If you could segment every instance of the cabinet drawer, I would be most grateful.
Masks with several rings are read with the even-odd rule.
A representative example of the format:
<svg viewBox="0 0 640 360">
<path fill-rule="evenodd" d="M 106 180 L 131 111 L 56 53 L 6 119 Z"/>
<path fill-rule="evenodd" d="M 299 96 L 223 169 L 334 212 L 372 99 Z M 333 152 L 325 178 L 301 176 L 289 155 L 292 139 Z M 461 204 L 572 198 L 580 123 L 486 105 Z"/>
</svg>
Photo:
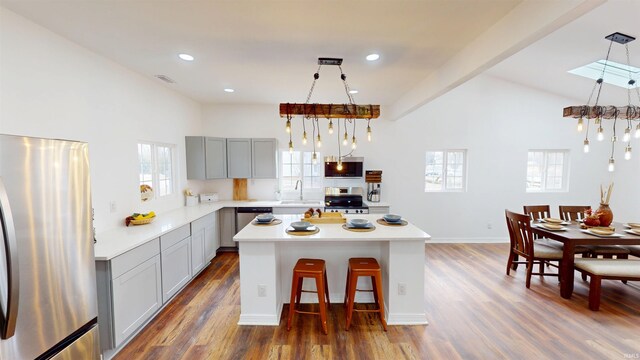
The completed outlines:
<svg viewBox="0 0 640 360">
<path fill-rule="evenodd" d="M 185 238 L 191 235 L 190 224 L 187 224 L 179 228 L 161 236 L 160 238 L 161 246 L 161 250 L 163 251 L 171 247 Z"/>
<path fill-rule="evenodd" d="M 156 255 L 160 253 L 159 239 L 157 238 L 112 259 L 111 260 L 111 266 L 112 278 L 114 279 Z"/>
<path fill-rule="evenodd" d="M 215 212 L 210 214 L 209 214 L 202 217 L 191 222 L 191 232 L 192 234 L 201 229 L 208 227 L 213 226 L 214 222 L 214 217 L 216 214 Z"/>
</svg>

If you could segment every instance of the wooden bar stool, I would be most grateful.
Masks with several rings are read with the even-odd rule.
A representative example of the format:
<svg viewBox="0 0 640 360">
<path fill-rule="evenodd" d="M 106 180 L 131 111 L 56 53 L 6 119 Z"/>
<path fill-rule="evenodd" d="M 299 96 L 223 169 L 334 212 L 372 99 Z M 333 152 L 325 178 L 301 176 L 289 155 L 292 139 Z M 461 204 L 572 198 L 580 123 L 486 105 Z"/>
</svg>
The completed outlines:
<svg viewBox="0 0 640 360">
<path fill-rule="evenodd" d="M 350 258 L 348 268 L 344 303 L 347 308 L 347 315 L 346 330 L 349 330 L 351 323 L 353 311 L 362 312 L 379 312 L 384 331 L 388 331 L 384 313 L 384 303 L 382 289 L 381 269 L 375 258 Z M 354 309 L 356 291 L 367 292 L 373 292 L 375 302 L 378 306 L 378 309 Z M 356 288 L 359 276 L 370 276 L 372 283 L 372 290 L 361 290 Z"/>
<path fill-rule="evenodd" d="M 290 301 L 287 325 L 287 330 L 290 331 L 294 312 L 305 314 L 309 314 L 320 315 L 321 323 L 324 334 L 328 334 L 327 325 L 327 311 L 326 306 L 330 306 L 329 294 L 325 264 L 325 261 L 320 259 L 309 259 L 303 258 L 298 260 L 293 270 L 293 275 Z M 299 306 L 302 292 L 312 292 L 318 294 L 319 306 L 319 312 L 300 311 L 295 308 Z M 317 291 L 310 291 L 302 289 L 304 278 L 315 278 Z"/>
</svg>

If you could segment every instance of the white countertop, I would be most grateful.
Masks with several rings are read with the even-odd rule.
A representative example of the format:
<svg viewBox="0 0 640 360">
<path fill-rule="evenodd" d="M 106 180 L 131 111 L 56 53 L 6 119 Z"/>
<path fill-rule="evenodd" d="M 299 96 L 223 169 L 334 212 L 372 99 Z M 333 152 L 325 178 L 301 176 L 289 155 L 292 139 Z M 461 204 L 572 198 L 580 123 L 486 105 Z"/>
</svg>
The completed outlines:
<svg viewBox="0 0 640 360">
<path fill-rule="evenodd" d="M 144 225 L 125 227 L 123 218 L 123 225 L 119 227 L 95 234 L 97 241 L 94 248 L 95 259 L 102 261 L 109 260 L 147 242 L 211 213 L 226 207 L 290 207 L 294 208 L 324 206 L 323 201 L 319 200 L 315 203 L 282 203 L 276 200 L 268 201 L 233 201 L 229 200 L 206 203 L 201 203 L 195 206 L 184 207 L 163 213 L 159 213 L 152 223 Z"/>
<path fill-rule="evenodd" d="M 430 235 L 410 223 L 405 226 L 385 226 L 375 222 L 382 216 L 378 214 L 371 214 L 367 215 L 345 215 L 346 219 L 353 218 L 363 218 L 367 219 L 375 225 L 376 229 L 370 232 L 355 232 L 346 230 L 342 228 L 342 224 L 314 224 L 321 229 L 317 234 L 306 236 L 298 236 L 286 234 L 286 230 L 292 221 L 300 221 L 300 216 L 292 215 L 279 215 L 275 216 L 283 221 L 281 224 L 270 226 L 262 226 L 249 224 L 237 234 L 233 237 L 235 241 L 266 242 L 280 241 L 288 242 L 295 241 L 299 242 L 320 240 L 325 241 L 400 241 L 415 240 L 419 239 L 426 240 L 430 239 Z"/>
<path fill-rule="evenodd" d="M 363 200 L 363 203 L 368 206 L 371 207 L 390 207 L 391 205 L 390 203 L 384 202 L 373 202 L 365 200 Z"/>
</svg>

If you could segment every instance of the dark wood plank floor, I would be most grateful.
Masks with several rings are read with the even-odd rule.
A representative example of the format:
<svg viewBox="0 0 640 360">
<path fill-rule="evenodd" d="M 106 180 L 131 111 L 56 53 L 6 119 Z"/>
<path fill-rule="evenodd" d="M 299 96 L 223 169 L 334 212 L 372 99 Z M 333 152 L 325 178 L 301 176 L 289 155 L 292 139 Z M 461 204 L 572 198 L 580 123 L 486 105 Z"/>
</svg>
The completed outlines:
<svg viewBox="0 0 640 360">
<path fill-rule="evenodd" d="M 286 307 L 279 327 L 236 326 L 239 315 L 239 278 L 237 254 L 228 253 L 220 254 L 209 267 L 180 294 L 135 338 L 118 354 L 117 359 L 559 359 L 623 359 L 640 357 L 640 283 L 623 284 L 616 281 L 604 281 L 602 303 L 600 312 L 591 312 L 587 306 L 588 285 L 577 275 L 574 295 L 569 301 L 560 297 L 557 279 L 534 276 L 530 290 L 525 288 L 523 267 L 508 277 L 504 274 L 508 244 L 431 244 L 425 246 L 425 305 L 429 326 L 390 326 L 388 332 L 383 332 L 375 314 L 360 313 L 355 315 L 350 331 L 346 333 L 342 305 L 333 305 L 328 319 L 329 335 L 323 335 L 316 317 L 298 315 L 292 331 L 286 332 Z"/>
</svg>

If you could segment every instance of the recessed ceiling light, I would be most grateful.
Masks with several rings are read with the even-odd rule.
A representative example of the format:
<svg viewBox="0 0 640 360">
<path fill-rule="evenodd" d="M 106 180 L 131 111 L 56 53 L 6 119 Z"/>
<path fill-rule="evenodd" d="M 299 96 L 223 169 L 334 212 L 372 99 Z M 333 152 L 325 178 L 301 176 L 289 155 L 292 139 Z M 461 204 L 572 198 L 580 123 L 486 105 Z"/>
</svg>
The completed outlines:
<svg viewBox="0 0 640 360">
<path fill-rule="evenodd" d="M 178 55 L 180 59 L 187 61 L 193 61 L 194 59 L 195 58 L 191 55 L 184 53 L 182 53 Z"/>
<path fill-rule="evenodd" d="M 232 93 L 236 90 L 229 88 L 225 88 L 224 91 L 228 93 Z"/>
<path fill-rule="evenodd" d="M 370 54 L 366 56 L 366 60 L 370 61 L 374 61 L 379 59 L 380 57 L 380 55 L 378 54 L 372 53 L 374 54 Z"/>
<path fill-rule="evenodd" d="M 356 94 L 360 91 L 354 89 L 353 90 L 349 90 L 349 93 L 352 94 Z"/>
</svg>

